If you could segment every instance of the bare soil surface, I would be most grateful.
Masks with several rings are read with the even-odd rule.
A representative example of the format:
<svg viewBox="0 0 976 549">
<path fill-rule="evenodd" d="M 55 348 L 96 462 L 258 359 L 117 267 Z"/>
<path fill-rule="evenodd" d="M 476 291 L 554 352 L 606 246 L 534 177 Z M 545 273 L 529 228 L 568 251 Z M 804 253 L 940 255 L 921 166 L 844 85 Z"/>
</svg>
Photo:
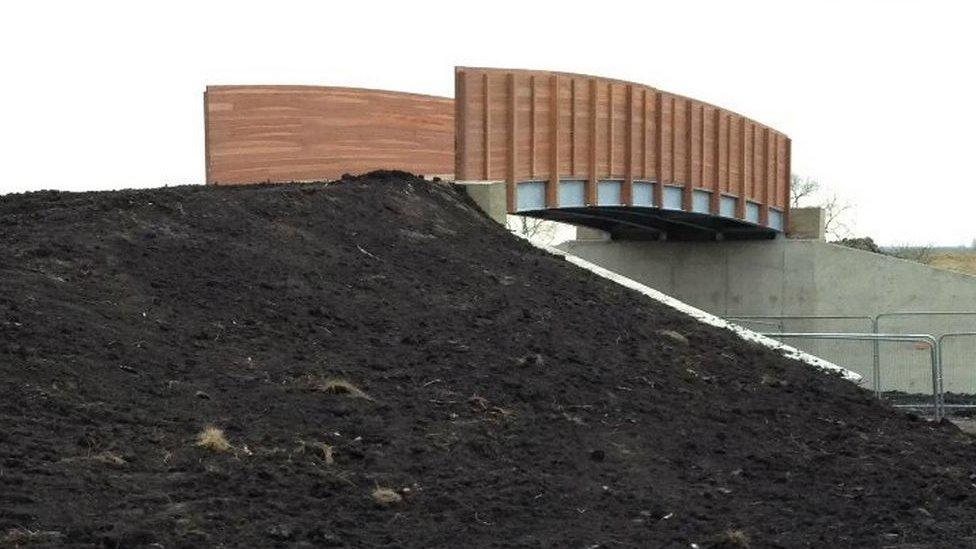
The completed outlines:
<svg viewBox="0 0 976 549">
<path fill-rule="evenodd" d="M 972 438 L 950 425 L 925 422 L 879 403 L 862 389 L 694 320 L 522 243 L 489 221 L 450 188 L 398 173 L 377 173 L 336 183 L 225 188 L 187 187 L 81 194 L 48 192 L 0 197 L 0 545 L 15 547 L 571 547 L 864 547 L 919 548 L 976 546 L 976 452 Z"/>
</svg>

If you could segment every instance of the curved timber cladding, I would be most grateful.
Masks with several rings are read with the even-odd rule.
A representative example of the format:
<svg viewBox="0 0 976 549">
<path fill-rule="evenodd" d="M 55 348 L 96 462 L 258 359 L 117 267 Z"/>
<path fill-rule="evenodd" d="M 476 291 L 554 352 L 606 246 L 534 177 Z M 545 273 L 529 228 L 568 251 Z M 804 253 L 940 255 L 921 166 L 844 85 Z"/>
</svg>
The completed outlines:
<svg viewBox="0 0 976 549">
<path fill-rule="evenodd" d="M 332 87 L 294 86 L 209 86 L 205 93 L 206 178 L 208 184 L 232 184 L 336 179 L 344 173 L 358 173 L 378 169 L 400 169 L 423 175 L 446 175 L 454 172 L 454 100 L 446 98 L 387 91 Z"/>
<path fill-rule="evenodd" d="M 700 101 L 629 82 L 556 72 L 458 67 L 456 71 L 456 176 L 459 181 L 506 180 L 509 213 L 556 208 L 596 206 L 630 206 L 677 210 L 746 221 L 779 230 L 786 226 L 789 209 L 790 140 L 784 134 L 740 115 Z"/>
</svg>

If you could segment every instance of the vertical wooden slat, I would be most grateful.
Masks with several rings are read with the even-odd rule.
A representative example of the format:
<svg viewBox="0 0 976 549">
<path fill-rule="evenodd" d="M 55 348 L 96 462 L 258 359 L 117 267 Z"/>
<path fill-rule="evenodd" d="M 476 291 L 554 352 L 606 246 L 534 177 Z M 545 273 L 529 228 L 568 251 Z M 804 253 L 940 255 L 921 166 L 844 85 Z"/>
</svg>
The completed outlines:
<svg viewBox="0 0 976 549">
<path fill-rule="evenodd" d="M 704 104 L 702 104 L 699 109 L 700 113 L 700 122 L 701 126 L 699 134 L 699 154 L 698 187 L 705 188 L 706 184 L 707 167 L 706 166 L 706 134 L 707 136 L 706 114 L 707 110 Z"/>
<path fill-rule="evenodd" d="M 773 178 L 774 182 L 773 189 L 770 205 L 782 210 L 779 199 L 779 193 L 781 178 L 780 176 L 781 170 L 780 170 L 782 158 L 780 151 L 781 136 L 778 132 L 772 131 L 772 135 L 774 154 L 774 171 Z"/>
<path fill-rule="evenodd" d="M 757 193 L 757 174 L 756 157 L 758 148 L 757 143 L 757 129 L 756 124 L 750 123 L 749 127 L 750 129 L 750 173 L 749 188 L 746 190 L 751 198 L 755 198 Z"/>
<path fill-rule="evenodd" d="M 577 108 L 576 104 L 577 98 L 577 78 L 572 78 L 570 82 L 570 102 L 571 106 L 570 111 L 570 140 L 571 144 L 570 151 L 570 172 L 575 178 L 578 174 L 576 159 L 577 137 Z"/>
<path fill-rule="evenodd" d="M 642 90 L 642 98 L 641 103 L 642 107 L 641 124 L 641 176 L 644 181 L 649 180 L 648 169 L 648 133 L 649 129 L 648 116 L 648 91 L 646 88 Z"/>
<path fill-rule="evenodd" d="M 765 164 L 766 168 L 765 177 L 765 192 L 762 198 L 767 207 L 772 206 L 771 202 L 775 187 L 775 136 L 771 134 L 767 127 L 764 132 Z"/>
<path fill-rule="evenodd" d="M 786 139 L 784 135 L 776 133 L 777 163 L 776 180 L 777 178 L 776 194 L 773 199 L 775 205 L 785 212 L 785 205 L 781 198 L 783 194 L 785 182 L 782 175 L 784 172 L 786 155 L 785 151 L 786 147 Z M 782 154 L 780 151 L 780 145 L 782 142 Z"/>
<path fill-rule="evenodd" d="M 670 156 L 669 183 L 676 184 L 677 182 L 676 170 L 677 156 L 677 102 L 676 97 L 672 95 L 670 98 L 670 149 L 671 147 Z"/>
<path fill-rule="evenodd" d="M 663 94 L 659 91 L 655 91 L 655 97 L 656 104 L 655 111 L 655 130 L 656 134 L 655 151 L 655 182 L 653 186 L 654 201 L 654 205 L 660 208 L 663 207 L 663 152 L 664 135 L 663 120 Z"/>
<path fill-rule="evenodd" d="M 594 206 L 597 202 L 597 124 L 598 88 L 596 79 L 589 79 L 590 99 L 590 107 L 589 112 L 590 118 L 589 137 L 589 177 L 587 182 L 586 195 L 587 204 Z"/>
<path fill-rule="evenodd" d="M 556 75 L 552 75 L 550 81 L 551 86 L 550 91 L 550 137 L 551 141 L 549 150 L 550 154 L 549 173 L 548 183 L 546 185 L 546 202 L 548 207 L 553 208 L 558 207 L 559 165 L 559 77 Z"/>
<path fill-rule="evenodd" d="M 490 135 L 491 131 L 490 120 L 489 81 L 489 75 L 486 71 L 483 75 L 483 158 L 484 165 L 483 170 L 483 180 L 490 180 Z"/>
<path fill-rule="evenodd" d="M 746 189 L 747 155 L 746 138 L 747 140 L 747 124 L 745 118 L 739 117 L 740 131 L 740 137 L 739 141 L 740 147 L 740 160 L 738 190 L 738 198 L 736 210 L 736 217 L 744 220 L 746 217 Z"/>
<path fill-rule="evenodd" d="M 756 193 L 756 173 L 757 175 L 756 164 L 757 138 L 756 125 L 750 122 L 749 126 L 750 130 L 750 160 L 750 176 L 749 185 L 747 192 L 751 197 L 755 197 Z"/>
<path fill-rule="evenodd" d="M 686 211 L 692 211 L 693 207 L 693 138 L 694 134 L 693 123 L 693 114 L 694 106 L 692 101 L 689 98 L 686 102 L 685 139 L 685 155 L 686 165 L 685 178 L 682 196 L 682 208 Z"/>
<path fill-rule="evenodd" d="M 725 179 L 724 181 L 727 192 L 733 192 L 732 183 L 732 118 L 730 114 L 726 113 L 725 116 L 726 123 L 725 144 L 725 158 L 726 162 L 725 167 Z"/>
<path fill-rule="evenodd" d="M 530 78 L 530 179 L 536 179 L 537 172 L 536 159 L 537 155 L 536 122 L 536 79 L 533 74 Z"/>
<path fill-rule="evenodd" d="M 787 208 L 789 188 L 788 187 L 789 180 L 788 173 L 786 169 L 787 159 L 787 144 L 788 138 L 784 135 L 778 134 L 779 137 L 777 143 L 782 142 L 782 152 L 779 156 L 779 166 L 777 174 L 779 181 L 778 189 L 779 193 L 775 198 L 775 203 L 785 212 Z"/>
<path fill-rule="evenodd" d="M 778 163 L 779 159 L 778 142 L 778 136 L 774 131 L 767 129 L 769 133 L 770 155 L 771 155 L 770 164 L 771 165 L 770 172 L 767 205 L 770 207 L 776 207 L 776 202 L 778 179 Z"/>
<path fill-rule="evenodd" d="M 762 164 L 762 172 L 761 177 L 762 187 L 757 196 L 761 202 L 760 209 L 760 223 L 767 227 L 769 220 L 769 173 L 769 129 L 764 127 L 762 135 L 762 145 L 763 149 Z"/>
<path fill-rule="evenodd" d="M 713 177 L 712 194 L 710 204 L 710 212 L 714 215 L 719 215 L 720 211 L 722 189 L 721 180 L 721 162 L 722 138 L 723 134 L 721 130 L 721 110 L 717 108 L 714 111 L 713 138 L 713 162 L 714 166 Z"/>
<path fill-rule="evenodd" d="M 626 205 L 632 205 L 633 203 L 634 156 L 633 151 L 633 111 L 634 107 L 633 90 L 633 85 L 628 84 L 626 88 L 626 105 L 627 111 L 626 116 L 625 139 L 625 179 L 622 191 L 621 201 Z"/>
<path fill-rule="evenodd" d="M 767 141 L 769 141 L 769 148 L 766 152 L 772 157 L 766 162 L 772 166 L 768 178 L 766 199 L 765 200 L 767 208 L 775 206 L 777 198 L 778 174 L 778 137 L 767 128 Z"/>
<path fill-rule="evenodd" d="M 469 176 L 467 168 L 467 152 L 466 115 L 468 108 L 466 93 L 466 71 L 456 71 L 455 89 L 455 178 L 459 181 L 464 181 L 469 180 Z"/>
<path fill-rule="evenodd" d="M 506 192 L 507 208 L 509 213 L 516 212 L 517 172 L 517 94 L 516 78 L 514 73 L 508 73 L 508 93 L 509 97 L 508 114 L 508 153 L 509 165 Z"/>
<path fill-rule="evenodd" d="M 607 87 L 608 91 L 607 112 L 607 119 L 608 123 L 607 134 L 607 168 L 606 173 L 608 177 L 612 177 L 613 173 L 614 144 L 614 126 L 613 121 L 614 101 L 613 84 L 608 82 Z"/>
</svg>

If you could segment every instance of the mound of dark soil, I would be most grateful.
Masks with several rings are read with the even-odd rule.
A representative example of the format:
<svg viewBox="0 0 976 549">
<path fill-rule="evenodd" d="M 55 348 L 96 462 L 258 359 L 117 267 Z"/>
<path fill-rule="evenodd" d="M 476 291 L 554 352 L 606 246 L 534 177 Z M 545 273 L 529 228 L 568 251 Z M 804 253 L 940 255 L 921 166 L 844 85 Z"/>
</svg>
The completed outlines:
<svg viewBox="0 0 976 549">
<path fill-rule="evenodd" d="M 39 193 L 0 197 L 0 541 L 12 546 L 147 547 L 784 547 L 958 547 L 976 544 L 976 452 L 970 438 L 947 426 L 929 424 L 879 404 L 865 390 L 709 327 L 526 245 L 486 219 L 449 188 L 400 174 L 374 174 L 337 183 L 229 188 L 186 187 L 103 193 Z M 197 437 L 208 425 L 222 430 L 229 448 L 213 432 L 203 446 Z"/>
</svg>

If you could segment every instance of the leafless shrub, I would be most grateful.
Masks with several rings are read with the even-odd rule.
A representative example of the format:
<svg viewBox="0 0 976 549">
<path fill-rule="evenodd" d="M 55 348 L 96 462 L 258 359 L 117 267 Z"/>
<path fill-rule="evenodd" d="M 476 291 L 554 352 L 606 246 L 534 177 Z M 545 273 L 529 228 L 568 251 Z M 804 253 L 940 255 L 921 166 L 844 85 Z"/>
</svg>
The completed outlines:
<svg viewBox="0 0 976 549">
<path fill-rule="evenodd" d="M 62 537 L 62 533 L 55 531 L 50 531 L 32 530 L 25 528 L 11 528 L 0 539 L 0 544 L 4 547 L 19 547 L 34 543 L 41 544 L 49 544 Z"/>
<path fill-rule="evenodd" d="M 299 449 L 303 454 L 307 448 L 311 448 L 320 451 L 323 459 L 327 465 L 332 465 L 334 462 L 334 451 L 332 446 L 323 442 L 299 440 L 300 447 Z"/>
<path fill-rule="evenodd" d="M 403 499 L 401 495 L 394 490 L 389 488 L 377 487 L 371 493 L 372 498 L 376 504 L 382 507 L 390 507 L 401 503 Z"/>
<path fill-rule="evenodd" d="M 125 459 L 113 452 L 109 451 L 105 451 L 95 455 L 90 458 L 97 462 L 119 467 L 124 465 L 127 463 Z"/>
<path fill-rule="evenodd" d="M 688 345 L 689 341 L 687 337 L 680 333 L 673 330 L 664 329 L 657 332 L 659 336 L 660 335 L 665 337 L 669 339 L 673 342 L 683 345 Z"/>
<path fill-rule="evenodd" d="M 742 530 L 729 530 L 717 536 L 714 539 L 708 546 L 717 549 L 749 549 L 751 540 L 748 535 Z"/>
<path fill-rule="evenodd" d="M 197 436 L 196 446 L 217 452 L 224 452 L 229 451 L 232 447 L 226 438 L 222 430 L 214 426 L 206 426 Z"/>
<path fill-rule="evenodd" d="M 315 390 L 331 394 L 348 396 L 354 398 L 361 398 L 366 400 L 373 401 L 373 398 L 368 395 L 351 382 L 341 378 L 330 378 L 322 380 L 313 381 L 313 387 Z"/>
</svg>

